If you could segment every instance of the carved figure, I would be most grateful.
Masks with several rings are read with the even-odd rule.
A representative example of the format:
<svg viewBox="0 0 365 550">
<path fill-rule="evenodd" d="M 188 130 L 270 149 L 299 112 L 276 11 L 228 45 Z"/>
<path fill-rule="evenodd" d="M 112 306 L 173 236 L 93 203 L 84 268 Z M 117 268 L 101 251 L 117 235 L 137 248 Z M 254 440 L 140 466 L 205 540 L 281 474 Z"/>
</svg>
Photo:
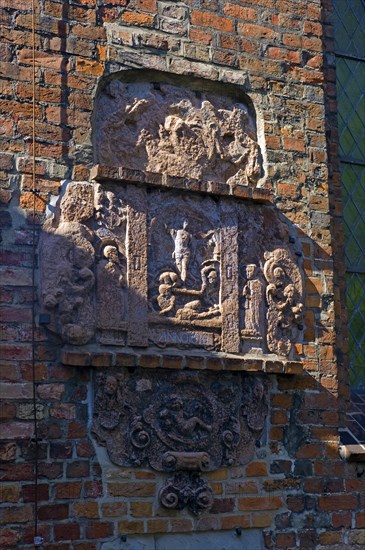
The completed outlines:
<svg viewBox="0 0 365 550">
<path fill-rule="evenodd" d="M 116 428 L 118 424 L 123 411 L 123 406 L 122 395 L 118 380 L 115 376 L 110 375 L 106 377 L 102 376 L 100 385 L 96 396 L 94 409 L 98 416 L 98 423 L 100 427 L 108 430 L 112 430 Z"/>
<path fill-rule="evenodd" d="M 195 432 L 202 430 L 210 433 L 213 427 L 194 414 L 190 416 L 187 410 L 184 409 L 184 404 L 182 399 L 175 395 L 170 397 L 165 407 L 160 411 L 159 416 L 165 427 L 175 430 L 179 434 L 185 437 L 189 438 L 193 437 Z"/>
<path fill-rule="evenodd" d="M 159 278 L 160 285 L 159 286 L 159 294 L 157 298 L 157 302 L 160 308 L 159 315 L 173 314 L 175 310 L 176 298 L 173 292 L 173 287 L 175 287 L 178 282 L 178 276 L 173 272 L 163 272 Z"/>
<path fill-rule="evenodd" d="M 179 272 L 180 276 L 182 282 L 185 283 L 187 276 L 187 272 L 190 256 L 190 248 L 192 239 L 192 235 L 187 231 L 188 221 L 184 220 L 182 229 L 174 230 L 176 229 L 170 229 L 165 225 L 166 230 L 169 232 L 174 241 L 174 251 L 172 256 L 175 261 L 176 266 Z"/>
<path fill-rule="evenodd" d="M 268 305 L 267 319 L 268 323 L 267 341 L 269 350 L 282 355 L 289 355 L 295 334 L 295 329 L 301 328 L 303 306 L 301 302 L 302 288 L 302 282 L 300 272 L 298 268 L 291 259 L 288 253 L 285 249 L 276 249 L 275 251 L 265 254 L 266 262 L 264 268 L 264 274 L 268 284 L 266 291 L 266 297 Z"/>
<path fill-rule="evenodd" d="M 64 341 L 73 344 L 80 345 L 88 342 L 93 333 L 93 318 L 91 294 L 94 284 L 94 275 L 91 269 L 93 262 L 93 248 L 90 242 L 81 235 L 86 233 L 81 231 L 78 235 L 74 236 L 73 230 L 78 229 L 80 225 L 72 222 L 63 222 L 56 232 L 46 235 L 42 244 L 44 254 L 42 260 L 47 263 L 43 272 L 43 306 L 51 313 L 52 319 L 49 328 L 55 332 L 60 334 Z"/>
<path fill-rule="evenodd" d="M 97 266 L 97 318 L 99 327 L 105 329 L 117 329 L 121 327 L 125 317 L 125 299 L 124 295 L 126 282 L 124 271 L 118 250 L 115 245 L 106 245 L 103 249 L 103 257 L 99 262 Z"/>
<path fill-rule="evenodd" d="M 246 266 L 246 273 L 247 281 L 242 292 L 244 299 L 244 328 L 242 331 L 242 336 L 251 337 L 257 339 L 261 339 L 262 321 L 262 315 L 261 315 L 264 299 L 264 288 L 263 284 L 257 276 L 257 266 L 254 264 L 250 264 Z"/>
<path fill-rule="evenodd" d="M 253 378 L 250 384 L 244 385 L 243 400 L 243 413 L 246 418 L 248 427 L 252 430 L 258 432 L 263 430 L 268 412 L 268 408 L 267 395 L 264 384 L 260 378 Z"/>
</svg>

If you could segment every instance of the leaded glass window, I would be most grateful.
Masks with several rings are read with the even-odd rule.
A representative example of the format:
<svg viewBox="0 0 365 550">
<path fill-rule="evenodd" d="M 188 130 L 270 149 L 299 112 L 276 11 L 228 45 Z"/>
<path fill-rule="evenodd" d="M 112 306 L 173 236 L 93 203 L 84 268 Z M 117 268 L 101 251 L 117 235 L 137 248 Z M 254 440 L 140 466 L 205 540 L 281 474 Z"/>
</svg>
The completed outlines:
<svg viewBox="0 0 365 550">
<path fill-rule="evenodd" d="M 352 388 L 365 388 L 365 0 L 334 0 L 334 20 L 337 87 L 340 166 L 343 194 L 345 241 L 346 280 L 347 288 L 346 293 L 349 322 L 350 380 Z"/>
</svg>

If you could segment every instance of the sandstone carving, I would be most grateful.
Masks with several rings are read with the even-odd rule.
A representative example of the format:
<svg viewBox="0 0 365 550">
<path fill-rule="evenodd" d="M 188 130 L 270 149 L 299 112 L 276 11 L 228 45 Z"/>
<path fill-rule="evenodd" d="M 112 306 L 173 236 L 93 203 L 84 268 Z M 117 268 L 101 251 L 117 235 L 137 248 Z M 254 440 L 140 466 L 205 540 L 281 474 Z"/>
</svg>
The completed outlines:
<svg viewBox="0 0 365 550">
<path fill-rule="evenodd" d="M 97 323 L 99 328 L 116 330 L 125 328 L 126 310 L 127 306 L 126 301 L 126 285 L 127 287 L 125 260 L 119 252 L 117 246 L 113 244 L 103 246 L 102 253 L 102 257 L 99 261 L 97 267 L 97 286 L 96 290 L 97 300 L 96 309 L 97 307 Z"/>
<path fill-rule="evenodd" d="M 265 255 L 266 262 L 264 266 L 264 274 L 268 284 L 266 291 L 266 297 L 268 306 L 267 317 L 268 330 L 267 335 L 267 342 L 269 350 L 280 355 L 288 355 L 291 350 L 293 341 L 296 335 L 297 331 L 302 325 L 302 318 L 303 304 L 301 303 L 302 289 L 302 281 L 301 274 L 297 266 L 291 259 L 288 252 L 284 249 L 279 248 L 271 252 L 267 252 Z"/>
<path fill-rule="evenodd" d="M 159 498 L 162 505 L 166 508 L 180 510 L 187 507 L 192 514 L 197 515 L 205 511 L 209 511 L 213 504 L 214 500 L 213 492 L 205 480 L 197 473 L 180 472 L 169 478 L 159 493 Z"/>
<path fill-rule="evenodd" d="M 253 452 L 255 442 L 263 430 L 268 410 L 265 384 L 261 379 L 239 373 L 221 374 L 218 379 L 214 373 L 188 372 L 184 373 L 163 371 L 156 369 L 152 372 L 141 369 L 130 374 L 121 369 L 106 375 L 101 373 L 96 377 L 93 430 L 99 442 L 106 446 L 111 460 L 117 464 L 125 466 L 135 466 L 148 465 L 157 470 L 169 472 L 186 471 L 210 471 L 225 465 L 240 464 L 249 460 Z"/>
<path fill-rule="evenodd" d="M 190 257 L 190 248 L 192 236 L 187 230 L 188 222 L 187 220 L 184 220 L 182 229 L 170 229 L 169 231 L 174 241 L 174 251 L 172 256 L 174 260 L 180 276 L 182 282 L 185 283 L 187 275 L 188 264 Z M 166 225 L 166 229 L 168 229 Z"/>
<path fill-rule="evenodd" d="M 94 318 L 93 291 L 95 284 L 93 234 L 81 221 L 85 221 L 93 215 L 93 202 L 92 185 L 84 183 L 73 183 L 68 188 L 61 202 L 61 213 L 59 214 L 58 225 L 53 226 L 52 221 L 46 222 L 43 233 L 40 248 L 42 280 L 42 300 L 44 308 L 50 316 L 49 329 L 60 336 L 64 341 L 76 345 L 85 344 L 93 337 L 95 329 Z"/>
<path fill-rule="evenodd" d="M 254 353 L 271 353 L 286 357 L 294 354 L 293 345 L 297 340 L 302 323 L 303 286 L 301 272 L 292 256 L 286 226 L 276 216 L 272 209 L 259 205 L 250 205 L 225 198 L 215 200 L 211 197 L 169 190 L 147 189 L 134 184 L 122 182 L 118 185 L 94 185 L 84 182 L 71 182 L 56 207 L 54 217 L 45 223 L 41 243 L 41 308 L 50 318 L 48 328 L 68 344 L 81 345 L 93 342 L 116 346 L 198 348 L 237 354 Z"/>
<path fill-rule="evenodd" d="M 257 266 L 254 264 L 250 264 L 246 266 L 246 273 L 247 281 L 243 289 L 244 305 L 244 328 L 242 331 L 242 336 L 255 339 L 262 339 L 261 333 L 264 325 L 263 311 L 264 307 L 264 285 L 258 277 L 257 274 Z"/>
<path fill-rule="evenodd" d="M 97 104 L 95 138 L 99 163 L 110 166 L 126 166 L 133 169 L 142 169 L 146 171 L 233 184 L 241 184 L 255 186 L 261 174 L 261 163 L 254 118 L 247 104 L 206 92 L 190 90 L 186 85 L 182 86 L 161 82 L 156 85 L 149 82 L 128 83 L 114 80 L 104 89 Z"/>
</svg>

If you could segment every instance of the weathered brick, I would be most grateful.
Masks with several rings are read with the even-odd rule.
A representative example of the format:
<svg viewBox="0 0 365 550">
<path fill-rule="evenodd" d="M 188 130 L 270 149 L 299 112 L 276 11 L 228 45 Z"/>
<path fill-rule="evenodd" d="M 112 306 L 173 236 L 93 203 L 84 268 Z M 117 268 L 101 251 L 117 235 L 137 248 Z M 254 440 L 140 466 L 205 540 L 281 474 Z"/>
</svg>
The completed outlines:
<svg viewBox="0 0 365 550">
<path fill-rule="evenodd" d="M 154 483 L 135 483 L 132 482 L 128 483 L 108 483 L 108 492 L 110 496 L 137 497 L 144 497 L 151 496 L 155 495 L 156 487 Z"/>
</svg>

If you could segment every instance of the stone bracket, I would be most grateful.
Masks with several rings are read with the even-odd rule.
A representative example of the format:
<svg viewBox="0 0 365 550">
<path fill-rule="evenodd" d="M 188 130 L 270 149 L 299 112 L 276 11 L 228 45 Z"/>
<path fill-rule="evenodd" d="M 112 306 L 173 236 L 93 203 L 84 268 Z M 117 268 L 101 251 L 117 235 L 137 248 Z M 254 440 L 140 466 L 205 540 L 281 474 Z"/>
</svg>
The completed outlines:
<svg viewBox="0 0 365 550">
<path fill-rule="evenodd" d="M 207 482 L 197 473 L 178 472 L 173 477 L 169 478 L 159 492 L 159 499 L 163 507 L 170 509 L 181 510 L 186 507 L 193 515 L 198 515 L 205 511 L 209 511 L 213 505 L 214 499 L 213 493 Z"/>
</svg>

